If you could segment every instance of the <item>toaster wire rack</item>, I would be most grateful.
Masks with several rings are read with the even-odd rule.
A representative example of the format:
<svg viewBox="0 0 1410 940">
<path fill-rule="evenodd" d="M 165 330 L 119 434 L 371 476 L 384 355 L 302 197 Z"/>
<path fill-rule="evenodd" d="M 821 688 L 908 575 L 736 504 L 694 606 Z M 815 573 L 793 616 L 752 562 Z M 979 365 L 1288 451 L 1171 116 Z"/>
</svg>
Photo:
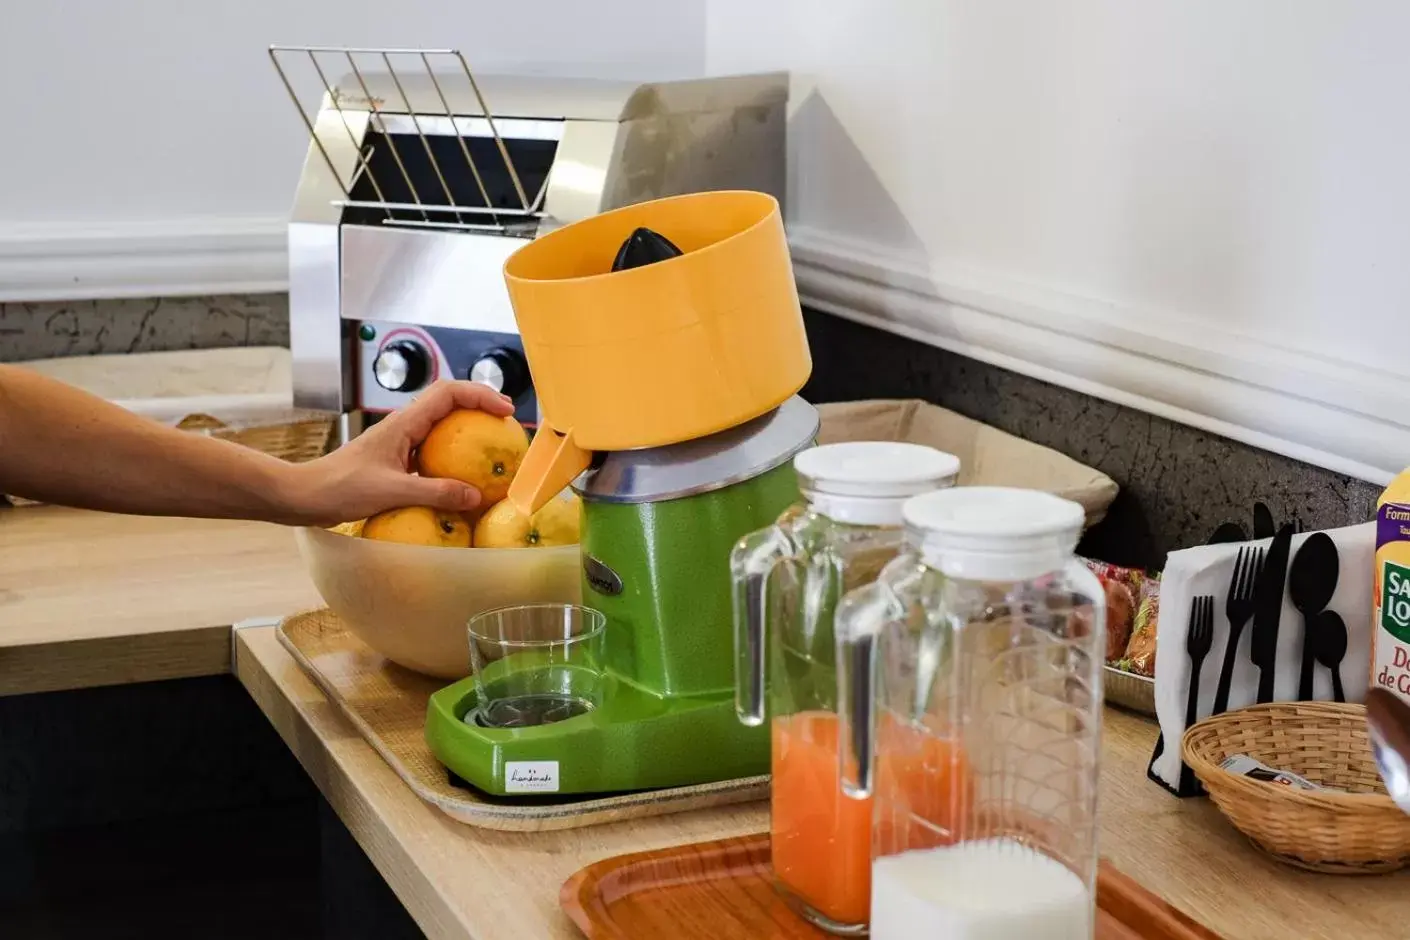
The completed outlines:
<svg viewBox="0 0 1410 940">
<path fill-rule="evenodd" d="M 386 48 L 272 44 L 269 57 L 325 165 L 343 196 L 332 203 L 388 225 L 516 234 L 527 228 L 529 236 L 543 214 L 547 177 L 531 196 L 501 134 L 499 124 L 461 51 L 452 49 Z M 318 125 L 332 111 L 358 157 L 345 180 L 323 139 L 330 129 Z M 498 158 L 502 163 L 510 188 L 492 186 L 472 150 L 472 141 L 486 142 L 479 159 Z M 308 107 L 309 93 L 299 91 L 306 84 L 312 87 L 320 107 Z M 347 72 L 335 82 L 329 79 L 331 69 Z"/>
</svg>

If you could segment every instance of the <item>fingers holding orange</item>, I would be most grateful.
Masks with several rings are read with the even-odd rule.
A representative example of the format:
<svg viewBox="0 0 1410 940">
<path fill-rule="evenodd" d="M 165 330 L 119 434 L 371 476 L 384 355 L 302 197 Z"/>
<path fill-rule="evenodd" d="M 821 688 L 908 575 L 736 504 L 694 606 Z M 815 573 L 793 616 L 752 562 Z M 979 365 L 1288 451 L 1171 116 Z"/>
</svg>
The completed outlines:
<svg viewBox="0 0 1410 940">
<path fill-rule="evenodd" d="M 447 547 L 507 548 L 512 547 L 543 547 L 577 544 L 580 538 L 580 500 L 570 491 L 564 491 L 531 516 L 523 514 L 505 498 L 528 448 L 528 433 L 512 416 L 458 407 L 433 422 L 416 453 L 415 468 L 419 476 L 444 482 L 454 480 L 480 491 L 480 504 L 471 510 L 449 511 L 453 501 L 446 496 L 444 509 L 422 505 L 382 513 L 363 522 L 334 528 L 344 534 L 378 540 Z M 422 482 L 414 499 L 439 504 Z M 451 392 L 437 390 L 440 396 Z"/>
<path fill-rule="evenodd" d="M 483 510 L 504 497 L 528 445 L 527 433 L 512 416 L 454 407 L 463 398 L 500 397 L 490 389 L 457 389 L 458 383 L 441 383 L 411 406 L 420 412 L 416 417 L 433 421 L 416 454 L 416 468 L 422 477 L 467 484 L 480 492 L 480 503 L 475 511 L 455 511 L 418 506 L 384 512 L 366 521 L 361 534 L 368 539 L 444 547 L 471 547 L 475 521 Z M 464 504 L 465 500 L 446 494 L 446 503 Z"/>
<path fill-rule="evenodd" d="M 465 381 L 448 382 L 452 408 L 480 410 L 499 416 L 512 416 L 515 410 L 513 400 L 506 395 L 481 382 Z"/>
<path fill-rule="evenodd" d="M 462 409 L 452 411 L 433 426 L 417 450 L 417 470 L 422 476 L 455 479 L 476 487 L 481 493 L 483 505 L 488 506 L 503 500 L 528 448 L 528 434 L 512 416 L 495 415 L 484 411 Z"/>
<path fill-rule="evenodd" d="M 512 416 L 515 407 L 508 398 L 487 385 L 476 382 L 442 380 L 435 383 L 415 398 L 409 406 L 397 415 L 403 430 L 414 446 L 436 425 L 448 416 L 460 410 L 482 412 L 498 417 Z"/>
</svg>

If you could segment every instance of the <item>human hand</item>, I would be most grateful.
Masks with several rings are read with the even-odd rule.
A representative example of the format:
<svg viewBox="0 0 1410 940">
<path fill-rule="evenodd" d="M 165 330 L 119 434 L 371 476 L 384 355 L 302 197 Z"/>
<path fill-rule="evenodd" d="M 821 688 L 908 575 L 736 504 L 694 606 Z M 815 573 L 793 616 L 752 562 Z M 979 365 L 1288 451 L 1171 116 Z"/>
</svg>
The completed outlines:
<svg viewBox="0 0 1410 940">
<path fill-rule="evenodd" d="M 512 415 L 514 409 L 511 400 L 485 384 L 462 381 L 442 381 L 431 386 L 402 411 L 390 415 L 355 439 L 324 457 L 290 468 L 294 480 L 289 501 L 293 524 L 328 526 L 369 517 L 383 511 L 410 506 L 427 506 L 446 511 L 469 511 L 479 505 L 481 497 L 477 488 L 456 480 L 419 477 L 411 472 L 411 456 L 437 422 L 455 409 L 476 409 L 500 416 Z"/>
</svg>

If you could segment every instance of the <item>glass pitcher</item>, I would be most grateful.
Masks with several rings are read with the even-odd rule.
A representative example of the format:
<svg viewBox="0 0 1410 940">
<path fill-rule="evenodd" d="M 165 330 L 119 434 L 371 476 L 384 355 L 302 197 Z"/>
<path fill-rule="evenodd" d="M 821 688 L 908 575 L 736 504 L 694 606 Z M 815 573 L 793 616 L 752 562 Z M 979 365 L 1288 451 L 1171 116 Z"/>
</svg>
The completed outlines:
<svg viewBox="0 0 1410 940">
<path fill-rule="evenodd" d="M 747 726 L 772 721 L 772 859 L 777 881 L 787 900 L 808 919 L 833 933 L 858 934 L 866 932 L 870 867 L 868 808 L 842 796 L 838 775 L 836 646 L 833 628 L 834 606 L 846 589 L 871 581 L 902 547 L 904 531 L 901 508 L 910 496 L 953 484 L 960 465 L 956 457 L 914 443 L 856 442 L 820 446 L 799 454 L 794 462 L 804 502 L 788 510 L 774 525 L 742 538 L 731 555 L 734 602 L 737 713 Z"/>
<path fill-rule="evenodd" d="M 1089 940 L 1093 937 L 1105 599 L 1097 580 L 1073 554 L 1085 520 L 1081 506 L 1050 494 L 1005 488 L 966 487 L 920 496 L 906 503 L 907 546 L 873 583 L 850 592 L 838 605 L 842 779 L 848 794 L 873 804 L 871 938 L 881 940 L 926 936 Z"/>
</svg>

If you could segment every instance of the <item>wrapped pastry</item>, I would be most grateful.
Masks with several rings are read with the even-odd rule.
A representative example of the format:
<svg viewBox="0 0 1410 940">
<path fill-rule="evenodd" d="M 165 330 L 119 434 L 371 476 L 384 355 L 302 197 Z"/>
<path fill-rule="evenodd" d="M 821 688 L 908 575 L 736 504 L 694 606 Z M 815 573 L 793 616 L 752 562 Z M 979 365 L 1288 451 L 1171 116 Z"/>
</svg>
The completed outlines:
<svg viewBox="0 0 1410 940">
<path fill-rule="evenodd" d="M 1150 678 L 1154 678 L 1155 664 L 1160 582 L 1155 578 L 1148 578 L 1142 585 L 1133 628 L 1124 659 L 1120 664 L 1121 668 Z"/>
<path fill-rule="evenodd" d="M 1144 572 L 1134 569 L 1125 568 L 1098 561 L 1086 560 L 1087 566 L 1097 577 L 1102 586 L 1106 601 L 1106 662 L 1111 663 L 1121 659 L 1125 655 L 1135 623 L 1137 601 L 1142 584 L 1148 580 Z"/>
</svg>

